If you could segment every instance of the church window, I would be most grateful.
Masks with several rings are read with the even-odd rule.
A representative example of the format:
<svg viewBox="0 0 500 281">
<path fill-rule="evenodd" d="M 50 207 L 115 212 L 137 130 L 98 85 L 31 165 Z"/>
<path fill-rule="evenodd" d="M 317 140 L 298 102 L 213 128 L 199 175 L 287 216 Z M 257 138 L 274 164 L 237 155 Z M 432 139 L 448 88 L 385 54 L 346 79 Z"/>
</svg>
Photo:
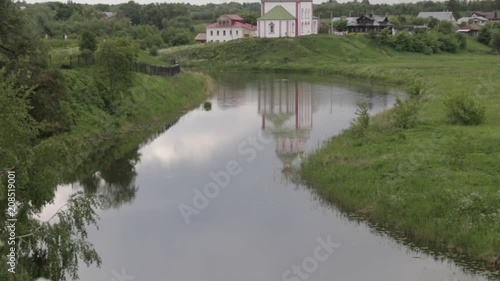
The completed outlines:
<svg viewBox="0 0 500 281">
<path fill-rule="evenodd" d="M 274 23 L 270 23 L 269 25 L 270 31 L 270 33 L 274 33 L 274 27 L 275 29 Z"/>
</svg>

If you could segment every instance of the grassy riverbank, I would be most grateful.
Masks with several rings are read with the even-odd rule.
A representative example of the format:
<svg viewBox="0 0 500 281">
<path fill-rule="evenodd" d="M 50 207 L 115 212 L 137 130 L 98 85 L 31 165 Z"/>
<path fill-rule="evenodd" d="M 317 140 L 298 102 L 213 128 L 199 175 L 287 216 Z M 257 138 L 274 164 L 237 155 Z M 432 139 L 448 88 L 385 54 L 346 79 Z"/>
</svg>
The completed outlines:
<svg viewBox="0 0 500 281">
<path fill-rule="evenodd" d="M 359 35 L 346 37 L 315 36 L 295 39 L 261 40 L 248 40 L 173 50 L 162 50 L 161 54 L 167 58 L 175 57 L 181 61 L 195 67 L 230 68 L 250 70 L 339 74 L 355 78 L 389 82 L 405 85 L 417 80 L 422 81 L 427 93 L 421 104 L 417 127 L 404 130 L 395 128 L 391 121 L 392 112 L 386 112 L 375 117 L 362 137 L 349 130 L 334 138 L 321 149 L 308 157 L 300 171 L 303 178 L 321 197 L 349 211 L 356 212 L 370 220 L 402 233 L 422 245 L 429 245 L 468 256 L 492 266 L 500 264 L 500 125 L 500 56 L 492 54 L 489 48 L 469 39 L 467 49 L 456 54 L 442 54 L 428 55 L 397 52 L 389 48 L 378 46 L 365 37 Z M 444 122 L 444 101 L 447 97 L 462 92 L 476 96 L 486 107 L 486 121 L 478 126 L 454 126 Z"/>
</svg>

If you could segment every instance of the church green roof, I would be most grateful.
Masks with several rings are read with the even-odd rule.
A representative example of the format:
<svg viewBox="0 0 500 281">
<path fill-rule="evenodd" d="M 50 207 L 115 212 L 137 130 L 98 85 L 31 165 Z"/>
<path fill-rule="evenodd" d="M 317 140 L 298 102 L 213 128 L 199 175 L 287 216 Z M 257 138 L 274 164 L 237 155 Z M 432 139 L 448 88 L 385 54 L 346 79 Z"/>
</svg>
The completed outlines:
<svg viewBox="0 0 500 281">
<path fill-rule="evenodd" d="M 295 20 L 295 17 L 291 14 L 284 8 L 280 5 L 277 5 L 269 11 L 266 14 L 256 20 Z"/>
</svg>

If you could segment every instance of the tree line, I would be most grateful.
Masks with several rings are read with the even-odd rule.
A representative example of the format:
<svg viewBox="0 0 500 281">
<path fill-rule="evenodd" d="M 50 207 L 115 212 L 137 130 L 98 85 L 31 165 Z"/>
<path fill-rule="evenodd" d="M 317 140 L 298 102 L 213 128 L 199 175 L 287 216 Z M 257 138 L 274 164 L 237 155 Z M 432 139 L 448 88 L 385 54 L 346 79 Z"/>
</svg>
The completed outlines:
<svg viewBox="0 0 500 281">
<path fill-rule="evenodd" d="M 353 17 L 372 13 L 380 15 L 388 14 L 397 16 L 410 15 L 416 16 L 420 12 L 443 11 L 452 11 L 457 18 L 465 16 L 469 16 L 472 12 L 479 11 L 487 11 L 500 10 L 500 0 L 461 1 L 457 0 L 439 1 L 421 1 L 413 3 L 379 4 L 370 4 L 369 0 L 358 1 L 356 0 L 339 4 L 336 0 L 331 0 L 314 6 L 314 11 L 315 15 L 321 18 L 325 18 L 347 16 L 351 15 Z"/>
</svg>

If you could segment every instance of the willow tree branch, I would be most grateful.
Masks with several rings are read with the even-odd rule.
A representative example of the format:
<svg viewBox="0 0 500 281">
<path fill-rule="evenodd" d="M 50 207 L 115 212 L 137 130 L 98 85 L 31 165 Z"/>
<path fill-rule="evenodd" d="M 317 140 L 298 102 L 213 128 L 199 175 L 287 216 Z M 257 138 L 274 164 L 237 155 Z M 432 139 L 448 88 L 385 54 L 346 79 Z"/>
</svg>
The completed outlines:
<svg viewBox="0 0 500 281">
<path fill-rule="evenodd" d="M 35 229 L 35 230 L 30 233 L 18 236 L 16 236 L 17 239 L 21 239 L 26 237 L 33 236 L 42 226 L 41 224 L 40 226 Z M 47 223 L 53 219 L 63 208 L 69 205 L 69 202 L 59 208 L 47 221 L 46 221 L 42 223 Z"/>
</svg>

